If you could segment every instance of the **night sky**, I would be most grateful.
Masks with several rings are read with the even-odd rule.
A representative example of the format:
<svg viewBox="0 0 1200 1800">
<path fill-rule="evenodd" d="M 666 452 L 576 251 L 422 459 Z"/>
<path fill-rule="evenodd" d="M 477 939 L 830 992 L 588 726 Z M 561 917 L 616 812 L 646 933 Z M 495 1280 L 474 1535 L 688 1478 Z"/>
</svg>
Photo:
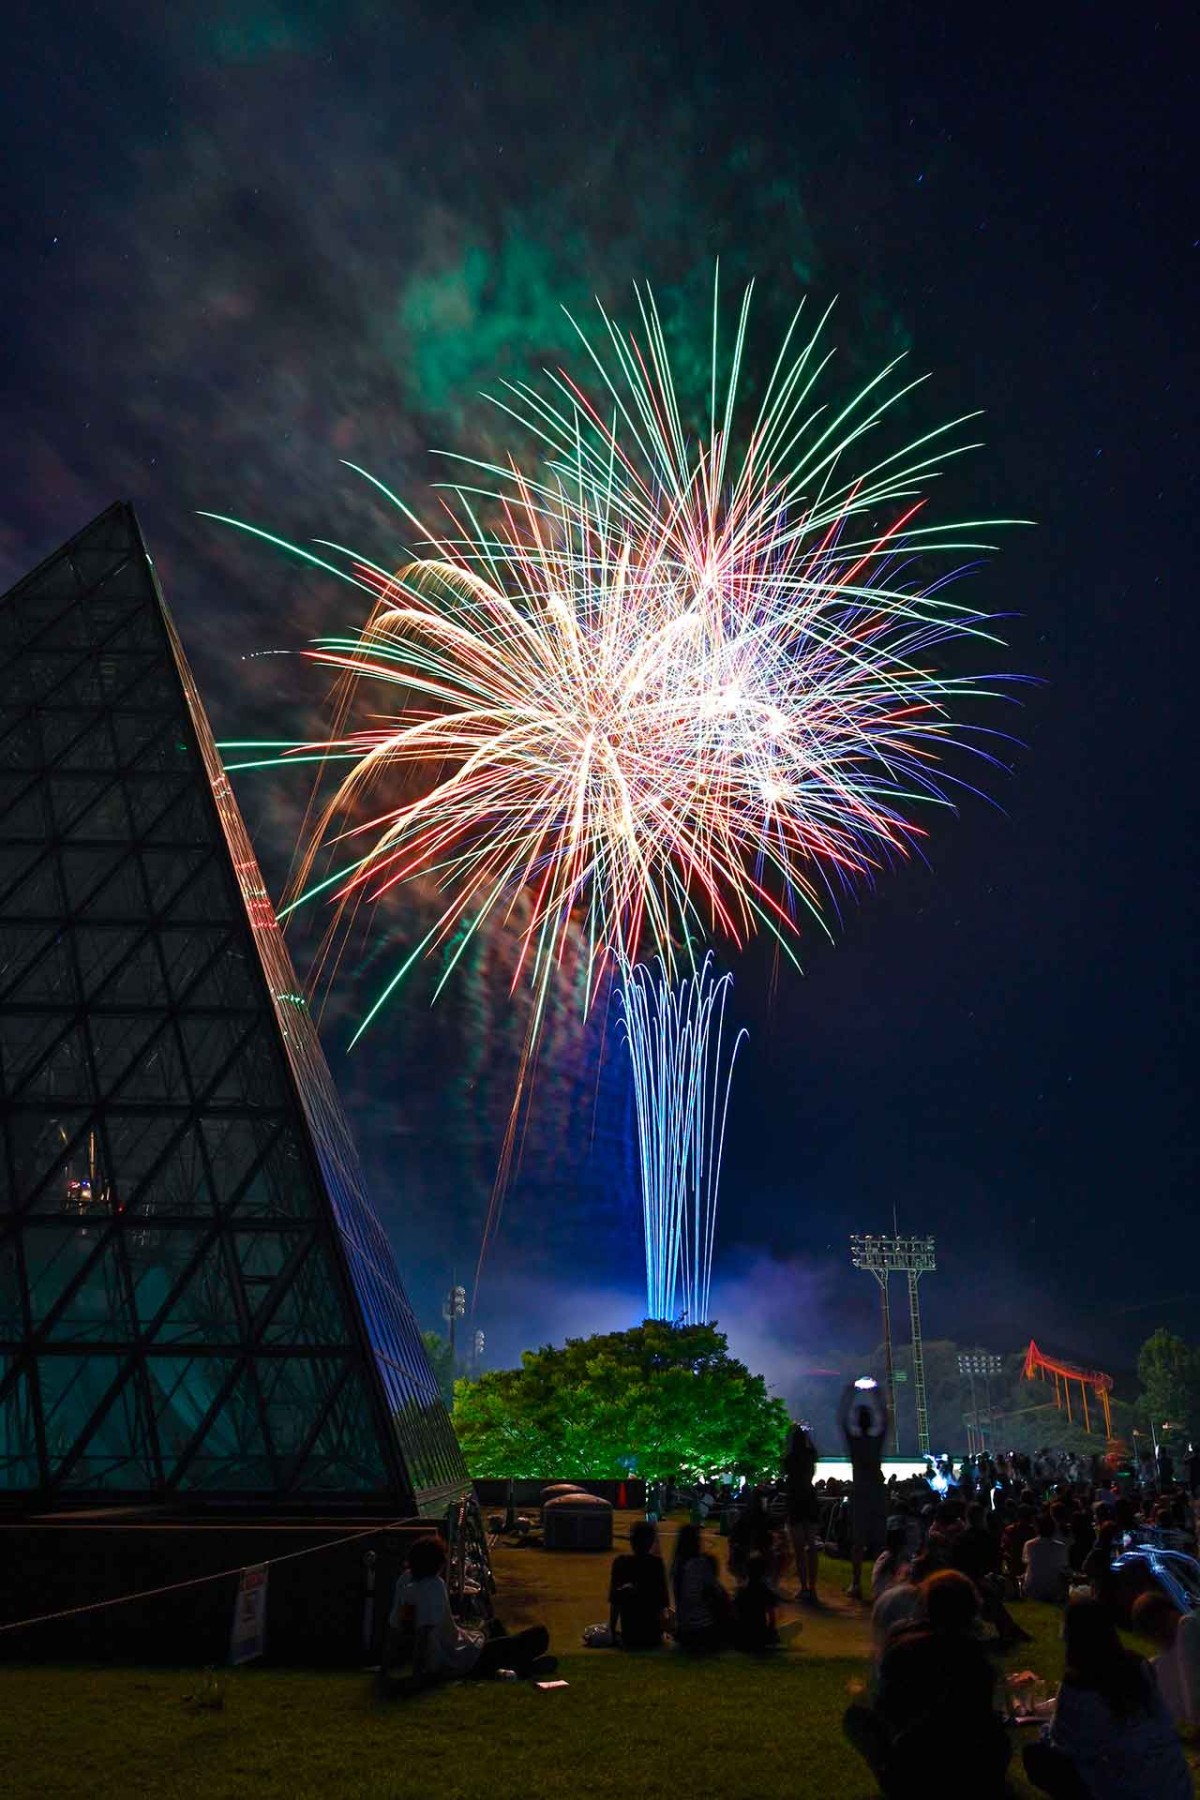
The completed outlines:
<svg viewBox="0 0 1200 1800">
<path fill-rule="evenodd" d="M 321 679 L 291 655 L 319 630 L 353 623 L 354 595 L 197 516 L 204 508 L 393 555 L 396 526 L 338 460 L 350 456 L 425 506 L 438 448 L 491 446 L 497 424 L 478 391 L 566 354 L 571 336 L 558 307 L 625 306 L 633 279 L 650 279 L 675 323 L 702 307 L 717 254 L 730 287 L 756 274 L 765 332 L 776 335 L 802 293 L 838 298 L 836 389 L 904 349 L 935 376 L 905 422 L 915 428 L 982 407 L 984 447 L 942 482 L 941 515 L 1031 517 L 972 581 L 972 600 L 1009 618 L 1007 667 L 1035 678 L 1000 722 L 1019 739 L 982 799 L 936 824 L 928 854 L 848 907 L 834 948 L 807 933 L 801 979 L 760 946 L 735 962 L 735 1014 L 752 1032 L 735 1088 L 719 1249 L 717 1308 L 738 1346 L 787 1391 L 797 1372 L 874 1343 L 874 1288 L 848 1268 L 847 1234 L 891 1225 L 937 1234 L 940 1271 L 925 1285 L 926 1331 L 1007 1351 L 1034 1334 L 1075 1358 L 1124 1367 L 1157 1323 L 1196 1334 L 1195 911 L 1194 556 L 1197 269 L 1194 49 L 1183 9 L 918 5 L 600 7 L 365 4 L 42 4 L 9 15 L 0 132 L 6 204 L 0 248 L 5 418 L 0 583 L 5 585 L 118 496 L 134 500 L 220 738 L 301 735 L 320 720 Z M 512 947 L 495 934 L 435 1010 L 423 970 L 357 1052 L 343 1055 L 351 1024 L 426 914 L 417 893 L 342 970 L 325 1012 L 326 1044 L 416 1307 L 429 1325 L 450 1270 L 469 1275 L 511 1092 L 525 1009 L 507 990 Z M 625 1067 L 603 1019 L 579 1026 L 568 971 L 554 1009 L 526 1148 L 479 1299 L 494 1361 L 544 1339 L 638 1317 L 640 1238 Z M 239 776 L 238 790 L 277 893 L 306 796 L 298 776 Z"/>
</svg>

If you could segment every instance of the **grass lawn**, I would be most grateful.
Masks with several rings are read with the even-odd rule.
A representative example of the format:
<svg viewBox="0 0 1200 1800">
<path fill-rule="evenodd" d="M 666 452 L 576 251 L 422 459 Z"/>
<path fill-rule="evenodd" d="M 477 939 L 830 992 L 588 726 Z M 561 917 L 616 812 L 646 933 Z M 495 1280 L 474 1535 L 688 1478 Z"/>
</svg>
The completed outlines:
<svg viewBox="0 0 1200 1800">
<path fill-rule="evenodd" d="M 793 1800 L 805 1795 L 865 1800 L 876 1792 L 867 1771 L 841 1740 L 840 1719 L 852 1688 L 865 1677 L 865 1616 L 845 1602 L 833 1601 L 826 1616 L 807 1615 L 785 1653 L 759 1663 L 733 1655 L 697 1664 L 666 1650 L 643 1657 L 581 1650 L 577 1626 L 604 1615 L 595 1598 L 607 1560 L 502 1550 L 498 1557 L 503 1616 L 517 1626 L 536 1613 L 548 1617 L 568 1689 L 544 1694 L 525 1684 L 464 1683 L 381 1704 L 367 1675 L 355 1673 L 319 1674 L 250 1668 L 225 1675 L 225 1706 L 221 1712 L 195 1711 L 185 1700 L 198 1684 L 195 1671 L 0 1668 L 0 1792 L 9 1800 L 332 1800 L 677 1800 Z M 1025 1605 L 1019 1617 L 1036 1638 L 1004 1667 L 1030 1667 L 1054 1681 L 1061 1670 L 1060 1614 L 1053 1608 Z M 829 1565 L 832 1588 L 845 1567 Z M 1013 1794 L 1030 1793 L 1018 1774 Z"/>
</svg>

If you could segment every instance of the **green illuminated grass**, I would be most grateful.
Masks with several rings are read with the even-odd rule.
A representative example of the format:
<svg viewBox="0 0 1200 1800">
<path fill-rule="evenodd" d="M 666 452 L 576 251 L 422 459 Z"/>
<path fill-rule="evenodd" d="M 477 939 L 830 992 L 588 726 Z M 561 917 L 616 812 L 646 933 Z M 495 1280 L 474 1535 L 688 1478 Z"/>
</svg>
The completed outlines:
<svg viewBox="0 0 1200 1800">
<path fill-rule="evenodd" d="M 464 1683 L 385 1703 L 376 1700 L 370 1676 L 247 1669 L 226 1674 L 224 1711 L 196 1712 L 185 1701 L 198 1682 L 195 1671 L 0 1668 L 0 1790 L 7 1800 L 405 1800 L 677 1800 L 803 1800 L 806 1796 L 866 1800 L 875 1792 L 870 1776 L 841 1740 L 841 1718 L 852 1686 L 865 1678 L 866 1615 L 835 1595 L 845 1581 L 845 1564 L 823 1564 L 830 1606 L 819 1615 L 784 1614 L 788 1651 L 760 1662 L 733 1655 L 697 1664 L 667 1649 L 644 1657 L 578 1649 L 581 1625 L 599 1618 L 607 1558 L 500 1549 L 497 1558 L 505 1615 L 514 1627 L 540 1616 L 549 1623 L 567 1690 L 544 1694 L 525 1684 Z M 1058 1610 L 1029 1603 L 1015 1610 L 1035 1640 L 1001 1666 L 1031 1668 L 1055 1682 L 1062 1668 Z M 1024 1798 L 1032 1793 L 1017 1772 L 1011 1792 Z"/>
<path fill-rule="evenodd" d="M 851 1684 L 865 1673 L 859 1658 L 814 1656 L 799 1650 L 759 1663 L 733 1656 L 696 1664 L 668 1651 L 643 1658 L 586 1651 L 564 1656 L 559 1669 L 570 1688 L 546 1695 L 524 1684 L 460 1684 L 405 1700 L 378 1703 L 367 1676 L 243 1670 L 226 1676 L 226 1704 L 221 1713 L 194 1713 L 183 1701 L 196 1683 L 190 1671 L 19 1669 L 0 1672 L 0 1758 L 8 1800 L 160 1800 L 410 1800 L 559 1800 L 566 1794 L 589 1800 L 677 1800 L 682 1790 L 693 1800 L 794 1800 L 803 1793 L 867 1800 L 873 1783 L 840 1738 L 840 1721 Z M 1054 1673 L 1057 1621 L 1050 1613 L 1023 1663 Z"/>
</svg>

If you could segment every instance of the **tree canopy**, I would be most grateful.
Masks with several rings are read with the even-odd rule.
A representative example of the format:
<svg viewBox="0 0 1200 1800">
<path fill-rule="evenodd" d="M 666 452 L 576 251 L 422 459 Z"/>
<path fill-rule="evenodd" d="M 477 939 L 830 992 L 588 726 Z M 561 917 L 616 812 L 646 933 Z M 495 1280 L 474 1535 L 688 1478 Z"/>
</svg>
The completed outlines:
<svg viewBox="0 0 1200 1800">
<path fill-rule="evenodd" d="M 1200 1438 L 1200 1350 L 1166 1329 L 1158 1329 L 1142 1346 L 1138 1361 L 1138 1375 L 1142 1386 L 1141 1409 L 1153 1422 L 1157 1435 L 1167 1429 L 1194 1439 Z"/>
<path fill-rule="evenodd" d="M 477 1381 L 456 1383 L 453 1420 L 473 1476 L 612 1480 L 634 1472 L 649 1479 L 712 1476 L 726 1471 L 757 1479 L 779 1471 L 789 1423 L 785 1402 L 768 1394 L 765 1382 L 729 1354 L 725 1335 L 713 1325 L 676 1326 L 649 1320 L 633 1330 L 578 1339 L 524 1353 L 520 1369 L 486 1372 Z"/>
</svg>

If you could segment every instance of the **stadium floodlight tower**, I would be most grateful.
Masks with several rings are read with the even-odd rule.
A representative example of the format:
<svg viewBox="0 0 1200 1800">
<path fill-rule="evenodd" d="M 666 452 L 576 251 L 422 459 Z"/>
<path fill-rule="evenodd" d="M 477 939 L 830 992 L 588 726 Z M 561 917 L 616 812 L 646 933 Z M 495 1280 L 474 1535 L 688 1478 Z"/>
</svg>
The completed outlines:
<svg viewBox="0 0 1200 1800">
<path fill-rule="evenodd" d="M 994 1435 L 994 1418 L 991 1399 L 991 1377 L 1000 1375 L 1002 1368 L 1002 1358 L 996 1354 L 977 1350 L 958 1353 L 957 1362 L 959 1375 L 969 1383 L 972 1416 L 968 1423 L 968 1454 L 977 1454 L 988 1449 L 990 1432 Z M 984 1384 L 985 1404 L 988 1421 L 986 1429 L 981 1420 L 976 1382 L 977 1378 L 982 1378 Z"/>
<path fill-rule="evenodd" d="M 913 1371 L 917 1418 L 918 1452 L 924 1456 L 930 1452 L 930 1443 L 919 1307 L 918 1281 L 921 1275 L 936 1269 L 934 1238 L 897 1235 L 856 1235 L 851 1238 L 852 1264 L 875 1275 L 880 1287 L 886 1379 L 893 1424 L 893 1450 L 899 1455 L 899 1433 L 896 1403 L 888 1279 L 892 1272 L 899 1271 L 907 1275 L 912 1345 Z"/>
</svg>

